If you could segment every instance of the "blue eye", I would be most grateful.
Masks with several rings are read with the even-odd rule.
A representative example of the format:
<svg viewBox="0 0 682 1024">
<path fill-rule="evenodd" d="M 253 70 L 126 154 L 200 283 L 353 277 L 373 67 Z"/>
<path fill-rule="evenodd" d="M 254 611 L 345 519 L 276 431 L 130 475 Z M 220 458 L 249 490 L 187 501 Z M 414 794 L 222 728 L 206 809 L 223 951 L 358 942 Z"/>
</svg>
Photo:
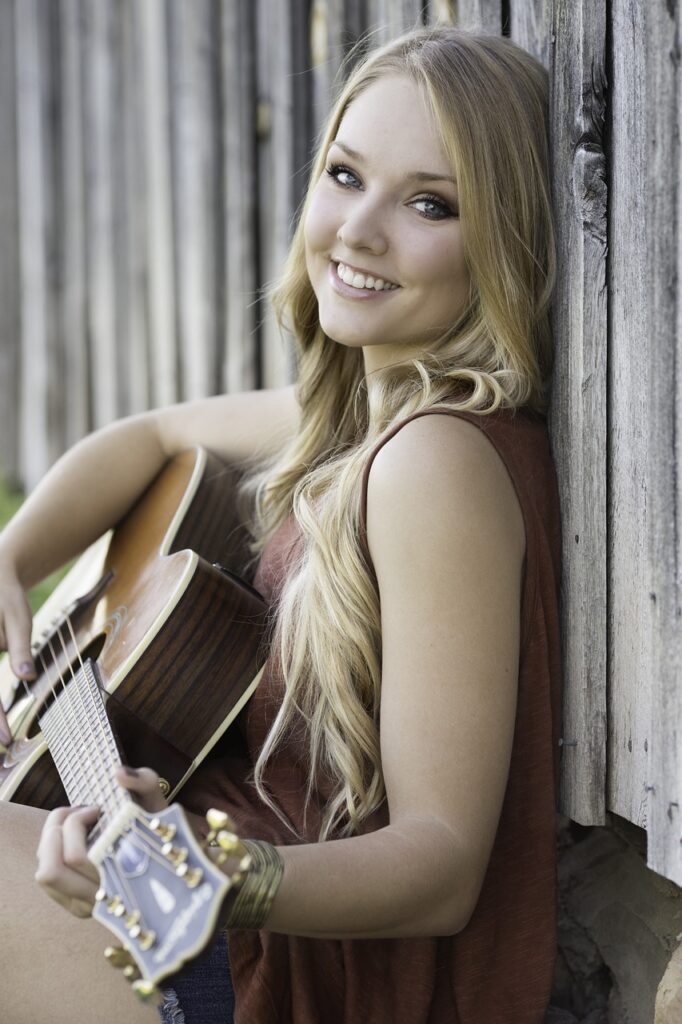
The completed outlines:
<svg viewBox="0 0 682 1024">
<path fill-rule="evenodd" d="M 340 173 L 349 175 L 357 181 L 354 174 L 347 168 L 338 164 L 333 164 L 328 168 L 326 168 L 326 172 L 336 183 L 345 188 L 350 188 L 351 186 L 341 181 L 338 176 Z"/>
<path fill-rule="evenodd" d="M 437 197 L 433 195 L 426 195 L 419 198 L 413 205 L 420 203 L 425 203 L 437 208 L 441 215 L 434 217 L 424 213 L 427 219 L 438 220 L 453 216 L 458 216 L 451 209 L 450 207 Z"/>
</svg>

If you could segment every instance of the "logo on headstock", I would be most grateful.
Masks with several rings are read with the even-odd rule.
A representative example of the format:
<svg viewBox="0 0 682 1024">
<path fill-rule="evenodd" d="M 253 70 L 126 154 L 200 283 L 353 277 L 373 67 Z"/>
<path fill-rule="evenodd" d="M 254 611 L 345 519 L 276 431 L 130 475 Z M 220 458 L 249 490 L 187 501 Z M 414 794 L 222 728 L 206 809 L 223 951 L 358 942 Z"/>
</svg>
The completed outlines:
<svg viewBox="0 0 682 1024">
<path fill-rule="evenodd" d="M 152 893 L 159 907 L 164 914 L 170 913 L 174 908 L 176 904 L 175 898 L 169 890 L 160 882 L 156 878 L 152 877 L 149 882 Z"/>
</svg>

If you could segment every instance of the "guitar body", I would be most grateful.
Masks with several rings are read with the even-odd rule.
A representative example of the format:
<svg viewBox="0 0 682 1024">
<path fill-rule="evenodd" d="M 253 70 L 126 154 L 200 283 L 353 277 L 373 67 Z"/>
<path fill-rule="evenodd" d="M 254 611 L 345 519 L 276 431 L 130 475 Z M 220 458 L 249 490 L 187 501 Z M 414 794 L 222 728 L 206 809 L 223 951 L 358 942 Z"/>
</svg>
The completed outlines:
<svg viewBox="0 0 682 1024">
<path fill-rule="evenodd" d="M 171 800 L 228 728 L 258 685 L 266 655 L 264 640 L 268 608 L 262 597 L 240 576 L 246 557 L 246 536 L 234 510 L 235 473 L 198 447 L 172 459 L 120 524 L 84 553 L 34 618 L 34 655 L 39 676 L 27 689 L 18 685 L 5 656 L 0 664 L 0 698 L 7 712 L 14 742 L 0 758 L 0 798 L 47 809 L 69 803 L 38 721 L 63 685 L 88 657 L 92 659 L 109 718 L 125 762 L 150 766 L 168 781 Z M 83 735 L 84 753 L 89 738 Z"/>
</svg>

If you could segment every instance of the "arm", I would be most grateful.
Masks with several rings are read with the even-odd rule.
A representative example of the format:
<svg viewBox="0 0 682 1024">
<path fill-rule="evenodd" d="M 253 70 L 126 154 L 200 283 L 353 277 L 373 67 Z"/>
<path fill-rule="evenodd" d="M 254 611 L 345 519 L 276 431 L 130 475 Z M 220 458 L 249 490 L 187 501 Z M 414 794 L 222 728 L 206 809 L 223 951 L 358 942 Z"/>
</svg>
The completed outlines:
<svg viewBox="0 0 682 1024">
<path fill-rule="evenodd" d="M 525 538 L 522 516 L 513 486 L 496 452 L 475 426 L 447 416 L 431 416 L 410 422 L 375 456 L 368 487 L 368 539 L 381 593 L 383 650 L 381 751 L 391 824 L 371 834 L 319 844 L 277 847 L 286 868 L 264 927 L 270 931 L 315 937 L 352 938 L 430 936 L 453 933 L 464 928 L 475 906 L 491 852 L 506 786 L 515 717 L 519 646 L 520 587 Z M 59 886 L 63 863 L 43 864 L 42 884 Z"/>
</svg>

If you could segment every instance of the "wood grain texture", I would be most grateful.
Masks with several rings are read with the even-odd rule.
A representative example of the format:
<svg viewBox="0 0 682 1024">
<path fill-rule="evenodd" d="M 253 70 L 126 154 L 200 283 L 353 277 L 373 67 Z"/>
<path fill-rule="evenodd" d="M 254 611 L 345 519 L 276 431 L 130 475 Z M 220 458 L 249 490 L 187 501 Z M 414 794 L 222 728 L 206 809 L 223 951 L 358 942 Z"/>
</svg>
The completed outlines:
<svg viewBox="0 0 682 1024">
<path fill-rule="evenodd" d="M 17 75 L 15 63 L 15 41 L 14 4 L 0 4 L 0 95 L 4 99 L 0 105 L 0 236 L 3 241 L 0 247 L 0 472 L 8 479 L 15 482 L 20 479 L 22 469 L 19 450 L 19 402 L 21 320 L 20 316 L 19 209 L 17 154 Z"/>
<path fill-rule="evenodd" d="M 562 511 L 562 636 L 565 687 L 564 710 L 561 811 L 581 824 L 603 824 L 605 811 L 607 694 L 606 689 L 606 386 L 607 323 L 606 304 L 606 194 L 604 136 L 605 100 L 605 6 L 581 0 L 581 9 L 556 1 L 553 10 L 554 53 L 551 71 L 550 131 L 554 206 L 558 229 L 558 277 L 553 308 L 553 327 L 556 353 L 550 421 Z"/>
<path fill-rule="evenodd" d="M 222 234 L 225 241 L 224 281 L 224 327 L 219 354 L 221 386 L 228 392 L 254 389 L 259 383 L 259 351 L 256 314 L 258 274 L 257 233 L 258 200 L 256 155 L 255 12 L 253 3 L 220 4 L 222 97 L 223 181 Z"/>
<path fill-rule="evenodd" d="M 60 7 L 59 34 L 59 49 L 61 54 L 59 86 L 60 92 L 62 145 L 60 151 L 60 193 L 58 197 L 62 227 L 60 254 L 61 273 L 57 297 L 60 339 L 64 362 L 61 386 L 63 390 L 64 444 L 69 447 L 87 433 L 90 420 L 89 351 L 87 312 L 88 279 L 85 212 L 85 174 L 83 124 L 83 37 L 81 31 L 81 9 L 76 0 L 65 0 Z"/>
<path fill-rule="evenodd" d="M 647 777 L 644 781 L 648 843 L 647 864 L 661 874 L 682 885 L 682 832 L 680 821 L 682 798 L 682 625 L 681 564 L 682 510 L 680 501 L 682 416 L 680 397 L 680 368 L 682 364 L 682 317 L 680 297 L 681 230 L 679 217 L 681 169 L 680 129 L 682 82 L 680 63 L 680 7 L 661 1 L 647 9 L 646 30 L 647 158 L 645 227 L 646 243 L 647 332 L 650 346 L 646 420 L 648 481 L 646 506 L 650 637 L 649 686 L 651 693 Z M 632 373 L 638 373 L 641 359 L 632 360 Z"/>
<path fill-rule="evenodd" d="M 181 398 L 192 400 L 218 391 L 217 367 L 218 269 L 219 250 L 217 234 L 221 225 L 215 213 L 219 209 L 218 144 L 218 107 L 214 84 L 218 53 L 214 32 L 212 0 L 196 0 L 190 6 L 182 0 L 168 2 L 170 95 L 174 191 L 174 226 L 177 238 L 176 261 L 178 336 L 180 362 Z"/>
<path fill-rule="evenodd" d="M 613 57 L 611 161 L 609 207 L 609 386 L 610 416 L 608 538 L 609 634 L 608 809 L 646 829 L 649 797 L 644 786 L 650 776 L 649 742 L 653 691 L 651 642 L 654 636 L 650 578 L 652 569 L 647 539 L 651 490 L 650 457 L 655 458 L 647 425 L 653 341 L 647 326 L 648 307 L 645 170 L 647 163 L 646 27 L 643 8 L 628 0 L 618 0 L 612 6 L 613 30 Z"/>
</svg>

